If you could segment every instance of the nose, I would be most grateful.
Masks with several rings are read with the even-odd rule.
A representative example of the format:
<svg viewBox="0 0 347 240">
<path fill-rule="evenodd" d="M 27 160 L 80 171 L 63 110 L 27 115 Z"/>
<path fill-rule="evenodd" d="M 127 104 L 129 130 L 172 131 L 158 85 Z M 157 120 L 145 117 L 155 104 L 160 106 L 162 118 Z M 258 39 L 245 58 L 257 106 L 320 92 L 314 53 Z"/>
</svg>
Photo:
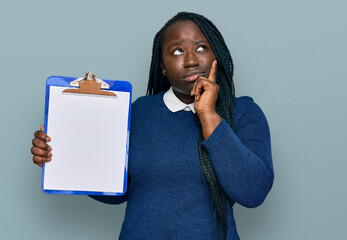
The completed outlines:
<svg viewBox="0 0 347 240">
<path fill-rule="evenodd" d="M 186 53 L 184 60 L 184 67 L 194 67 L 199 65 L 199 61 L 197 56 L 196 56 L 195 52 L 190 52 Z"/>
</svg>

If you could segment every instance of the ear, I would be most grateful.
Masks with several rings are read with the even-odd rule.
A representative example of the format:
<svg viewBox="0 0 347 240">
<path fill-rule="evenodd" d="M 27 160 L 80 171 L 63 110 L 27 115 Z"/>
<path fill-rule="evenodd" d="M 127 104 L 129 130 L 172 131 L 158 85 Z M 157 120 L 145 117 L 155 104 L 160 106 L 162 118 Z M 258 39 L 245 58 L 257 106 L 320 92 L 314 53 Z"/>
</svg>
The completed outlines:
<svg viewBox="0 0 347 240">
<path fill-rule="evenodd" d="M 160 66 L 162 71 L 162 75 L 165 76 L 166 76 L 166 70 L 165 70 L 163 62 L 160 62 Z"/>
</svg>

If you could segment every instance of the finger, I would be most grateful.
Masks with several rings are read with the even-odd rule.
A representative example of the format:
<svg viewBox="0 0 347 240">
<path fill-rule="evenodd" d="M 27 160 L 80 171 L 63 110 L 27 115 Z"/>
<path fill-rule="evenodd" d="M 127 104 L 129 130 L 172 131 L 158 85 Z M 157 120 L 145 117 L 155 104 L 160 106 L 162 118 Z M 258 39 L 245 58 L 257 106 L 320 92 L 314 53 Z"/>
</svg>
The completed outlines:
<svg viewBox="0 0 347 240">
<path fill-rule="evenodd" d="M 216 79 L 217 67 L 217 60 L 214 60 L 211 66 L 210 72 L 208 78 L 210 80 L 214 82 L 215 83 L 216 83 Z"/>
<path fill-rule="evenodd" d="M 36 131 L 34 134 L 35 137 L 41 139 L 42 141 L 49 142 L 51 139 L 48 135 L 43 132 L 44 131 L 38 130 L 40 131 Z"/>
<path fill-rule="evenodd" d="M 196 82 L 195 91 L 195 101 L 199 101 L 199 100 L 201 96 L 201 92 L 202 92 L 204 87 L 203 82 L 203 80 L 202 79 L 198 79 Z"/>
<path fill-rule="evenodd" d="M 199 78 L 195 81 L 191 91 L 191 96 L 196 95 L 196 91 L 195 93 L 196 89 L 196 86 L 200 81 L 205 80 L 209 81 L 209 79 L 205 78 L 207 77 L 199 76 Z"/>
<path fill-rule="evenodd" d="M 44 131 L 44 125 L 41 125 L 40 128 L 42 132 L 46 135 L 46 141 L 49 142 L 51 141 L 51 139 Z"/>
<path fill-rule="evenodd" d="M 190 95 L 193 96 L 195 95 L 195 91 L 196 85 L 198 81 L 199 80 L 195 81 L 191 91 Z"/>
<path fill-rule="evenodd" d="M 216 90 L 218 94 L 219 89 L 219 85 L 210 80 L 203 77 L 200 77 L 197 81 L 197 83 L 195 89 L 195 96 L 196 96 L 195 100 L 198 101 L 203 93 L 205 92 L 203 91 L 215 92 Z"/>
<path fill-rule="evenodd" d="M 38 138 L 34 138 L 32 141 L 33 146 L 50 152 L 52 149 L 46 142 L 41 140 Z"/>
<path fill-rule="evenodd" d="M 33 162 L 39 166 L 42 167 L 42 164 L 46 162 L 49 162 L 53 159 L 49 158 L 42 157 L 36 156 L 33 157 Z"/>
<path fill-rule="evenodd" d="M 52 157 L 52 153 L 50 151 L 44 150 L 40 148 L 33 146 L 31 149 L 31 153 L 35 156 L 45 157 L 50 158 Z"/>
<path fill-rule="evenodd" d="M 36 156 L 33 157 L 33 161 L 35 164 L 39 164 L 38 165 L 43 163 L 45 162 L 49 162 L 53 159 L 49 158 L 42 157 Z"/>
</svg>

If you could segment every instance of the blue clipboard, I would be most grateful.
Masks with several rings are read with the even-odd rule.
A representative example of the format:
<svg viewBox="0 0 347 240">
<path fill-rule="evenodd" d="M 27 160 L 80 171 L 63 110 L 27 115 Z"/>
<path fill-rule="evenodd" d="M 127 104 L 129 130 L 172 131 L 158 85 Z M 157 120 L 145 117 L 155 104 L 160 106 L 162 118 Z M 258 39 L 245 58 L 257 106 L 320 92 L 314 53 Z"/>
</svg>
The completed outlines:
<svg viewBox="0 0 347 240">
<path fill-rule="evenodd" d="M 42 191 L 48 194 L 106 195 L 113 196 L 120 196 L 126 193 L 127 187 L 129 143 L 130 129 L 132 85 L 126 81 L 97 79 L 93 73 L 88 72 L 85 77 L 79 78 L 56 76 L 52 76 L 47 79 L 46 84 L 44 132 L 52 138 L 50 144 L 52 148 L 52 161 L 43 164 L 42 173 Z M 88 92 L 76 93 L 73 91 L 81 91 L 86 85 L 92 83 L 98 92 Z"/>
</svg>

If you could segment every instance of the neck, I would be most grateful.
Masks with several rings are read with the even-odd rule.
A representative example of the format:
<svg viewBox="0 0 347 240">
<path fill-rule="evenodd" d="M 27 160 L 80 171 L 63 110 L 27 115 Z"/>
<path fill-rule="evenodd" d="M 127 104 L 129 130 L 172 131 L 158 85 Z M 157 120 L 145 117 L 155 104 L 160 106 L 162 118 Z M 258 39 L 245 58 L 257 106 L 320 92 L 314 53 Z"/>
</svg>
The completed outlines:
<svg viewBox="0 0 347 240">
<path fill-rule="evenodd" d="M 176 92 L 174 89 L 173 91 L 174 93 L 178 99 L 182 102 L 186 104 L 190 104 L 194 102 L 194 96 L 187 95 L 182 93 Z"/>
</svg>

